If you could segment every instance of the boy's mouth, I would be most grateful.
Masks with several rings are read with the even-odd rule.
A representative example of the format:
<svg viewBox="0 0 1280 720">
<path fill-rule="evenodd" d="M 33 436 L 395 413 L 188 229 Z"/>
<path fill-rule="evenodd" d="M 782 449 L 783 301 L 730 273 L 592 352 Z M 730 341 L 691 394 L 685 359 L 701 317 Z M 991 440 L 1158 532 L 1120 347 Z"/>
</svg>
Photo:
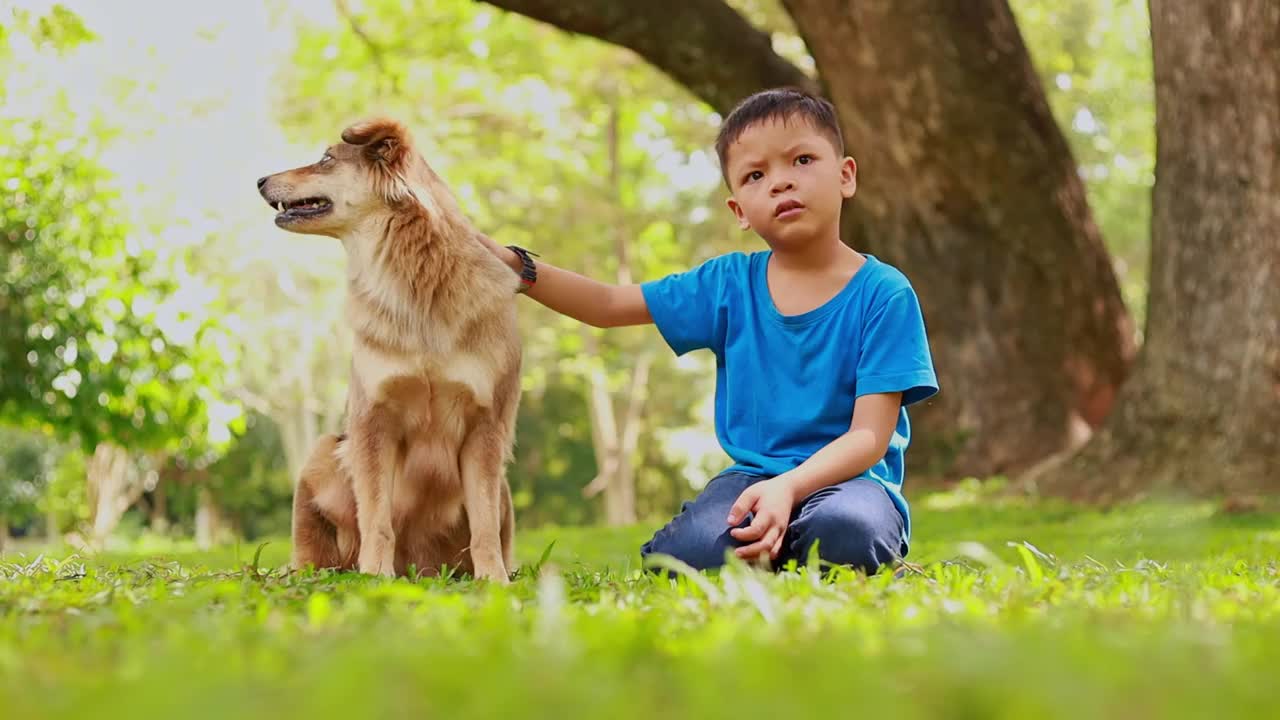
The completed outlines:
<svg viewBox="0 0 1280 720">
<path fill-rule="evenodd" d="M 774 216 L 777 219 L 781 219 L 799 214 L 806 208 L 803 204 L 795 200 L 786 200 L 776 205 Z"/>
</svg>

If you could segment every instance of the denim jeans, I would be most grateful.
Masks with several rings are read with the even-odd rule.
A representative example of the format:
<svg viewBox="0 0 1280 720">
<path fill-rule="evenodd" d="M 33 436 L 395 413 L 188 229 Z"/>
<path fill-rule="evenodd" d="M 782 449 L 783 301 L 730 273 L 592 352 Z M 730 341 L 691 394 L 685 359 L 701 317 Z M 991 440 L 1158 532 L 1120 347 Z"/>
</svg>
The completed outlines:
<svg viewBox="0 0 1280 720">
<path fill-rule="evenodd" d="M 807 562 L 809 548 L 818 540 L 818 557 L 827 563 L 851 566 L 870 574 L 906 555 L 908 546 L 902 541 L 903 519 L 883 487 L 873 480 L 858 478 L 823 488 L 807 497 L 794 508 L 779 556 L 772 564 L 775 568 L 782 567 L 793 557 L 802 566 Z M 641 557 L 660 553 L 671 556 L 700 571 L 724 565 L 726 551 L 746 544 L 731 537 L 726 519 L 732 505 L 747 487 L 768 477 L 728 471 L 714 478 L 694 500 L 684 503 L 681 512 L 641 547 Z M 754 516 L 749 514 L 737 527 L 748 526 Z"/>
</svg>

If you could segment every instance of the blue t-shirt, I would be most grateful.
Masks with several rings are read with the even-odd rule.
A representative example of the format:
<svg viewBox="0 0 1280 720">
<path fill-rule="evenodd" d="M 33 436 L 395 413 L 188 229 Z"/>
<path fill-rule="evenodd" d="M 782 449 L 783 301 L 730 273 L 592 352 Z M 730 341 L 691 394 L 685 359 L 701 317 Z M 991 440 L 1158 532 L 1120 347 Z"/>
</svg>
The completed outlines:
<svg viewBox="0 0 1280 720">
<path fill-rule="evenodd" d="M 903 542 L 910 538 L 910 512 L 902 492 L 905 453 L 911 437 L 906 406 L 935 395 L 938 389 L 919 301 L 905 275 L 871 255 L 837 296 L 817 308 L 799 315 L 782 315 L 776 308 L 767 287 L 766 272 L 771 250 L 748 254 L 734 253 L 714 258 L 694 268 L 641 285 L 654 324 L 677 356 L 704 347 L 716 354 L 715 431 L 722 447 L 735 463 L 727 469 L 772 476 L 791 470 L 849 429 L 856 397 L 864 394 L 902 391 L 903 397 L 895 432 L 884 457 L 862 475 L 883 485 L 904 518 Z"/>
</svg>

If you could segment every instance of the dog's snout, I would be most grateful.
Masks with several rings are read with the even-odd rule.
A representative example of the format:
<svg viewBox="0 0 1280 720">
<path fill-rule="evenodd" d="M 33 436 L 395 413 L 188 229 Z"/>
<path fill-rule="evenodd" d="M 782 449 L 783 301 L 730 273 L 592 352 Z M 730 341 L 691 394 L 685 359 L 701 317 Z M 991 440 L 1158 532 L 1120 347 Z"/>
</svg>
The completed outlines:
<svg viewBox="0 0 1280 720">
<path fill-rule="evenodd" d="M 260 191 L 268 180 L 270 176 L 265 176 L 257 179 L 257 187 Z"/>
</svg>

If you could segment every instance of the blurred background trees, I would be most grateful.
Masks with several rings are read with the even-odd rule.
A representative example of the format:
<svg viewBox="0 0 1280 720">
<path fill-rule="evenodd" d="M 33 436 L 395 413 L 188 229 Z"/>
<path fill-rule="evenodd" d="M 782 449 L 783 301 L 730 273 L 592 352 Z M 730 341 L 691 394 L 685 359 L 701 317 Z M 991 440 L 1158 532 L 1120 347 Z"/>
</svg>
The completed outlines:
<svg viewBox="0 0 1280 720">
<path fill-rule="evenodd" d="M 381 111 L 402 117 L 476 224 L 501 242 L 521 243 L 563 266 L 603 279 L 637 282 L 686 268 L 718 253 L 764 247 L 732 224 L 712 147 L 719 116 L 744 94 L 767 84 L 794 82 L 822 89 L 837 103 L 861 180 L 845 232 L 850 243 L 902 265 L 921 291 L 946 391 L 912 417 L 921 429 L 907 491 L 971 475 L 1016 474 L 1076 451 L 1111 414 L 1147 326 L 1181 305 L 1176 292 L 1147 287 L 1158 122 L 1148 7 L 1128 0 L 988 0 L 944 10 L 936 3 L 733 0 L 633 3 L 587 0 L 266 2 L 178 9 L 135 0 L 114 4 L 0 2 L 0 186 L 0 538 L 47 536 L 100 545 L 140 535 L 195 538 L 201 543 L 287 534 L 292 481 L 315 436 L 341 424 L 349 342 L 341 321 L 344 259 L 337 243 L 279 232 L 251 183 L 265 173 L 309 162 L 352 120 Z M 526 360 L 516 459 L 510 473 L 520 525 L 658 522 L 726 463 L 710 427 L 714 358 L 673 358 L 651 327 L 595 331 L 521 301 Z M 1257 386 L 1264 418 L 1279 404 L 1261 379 L 1277 355 L 1274 327 L 1214 321 L 1246 311 L 1229 295 L 1196 322 L 1259 338 L 1241 371 L 1257 385 L 1223 381 L 1214 392 Z M 1275 213 L 1275 193 L 1252 204 L 1204 203 L 1202 213 Z M 1157 349 L 1165 363 L 1187 365 L 1175 328 Z M 1274 238 L 1246 256 L 1249 267 L 1275 270 Z M 1242 12 L 1275 37 L 1264 3 L 1241 3 Z M 1170 431 L 1182 436 L 1215 426 L 1202 417 Z M 1186 151 L 1171 148 L 1162 162 L 1186 164 Z M 1245 450 L 1256 459 L 1276 446 L 1260 442 Z M 1207 9 L 1208 20 L 1227 22 L 1229 11 Z M 1250 165 L 1244 187 L 1264 176 Z M 1274 105 L 1251 111 L 1274 121 Z M 1263 63 L 1259 83 L 1278 71 Z M 1199 230 L 1175 242 L 1194 246 Z"/>
</svg>

